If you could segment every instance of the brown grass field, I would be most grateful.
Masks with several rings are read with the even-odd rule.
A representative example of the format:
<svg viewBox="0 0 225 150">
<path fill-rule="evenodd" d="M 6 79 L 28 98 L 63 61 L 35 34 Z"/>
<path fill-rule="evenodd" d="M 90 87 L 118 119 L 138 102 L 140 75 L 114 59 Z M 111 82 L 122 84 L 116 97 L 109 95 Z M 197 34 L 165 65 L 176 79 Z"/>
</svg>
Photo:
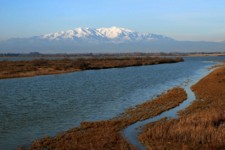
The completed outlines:
<svg viewBox="0 0 225 150">
<path fill-rule="evenodd" d="M 192 86 L 192 89 L 196 95 L 196 100 L 189 106 L 184 110 L 180 111 L 178 119 L 163 119 L 159 121 L 151 123 L 145 126 L 142 132 L 139 136 L 140 141 L 146 145 L 147 149 L 206 149 L 225 149 L 225 67 L 222 67 L 215 70 L 211 73 L 202 79 L 196 84 Z"/>
<path fill-rule="evenodd" d="M 129 57 L 125 57 L 117 58 L 113 57 L 101 58 L 103 57 L 97 58 L 99 57 L 93 58 L 88 58 L 66 59 L 52 60 L 42 59 L 38 60 L 22 61 L 0 61 L 0 79 L 9 78 L 24 77 L 28 77 L 40 75 L 58 74 L 71 72 L 84 70 L 97 69 L 115 68 L 124 67 L 134 66 L 149 65 L 159 64 L 166 63 L 173 63 L 183 61 L 183 59 L 179 57 L 175 58 L 171 58 L 149 57 L 139 57 L 131 56 Z"/>
<path fill-rule="evenodd" d="M 158 97 L 152 100 L 136 106 L 127 110 L 119 116 L 111 119 L 111 120 L 100 121 L 96 122 L 82 122 L 80 126 L 76 128 L 70 130 L 57 135 L 54 137 L 45 137 L 41 139 L 37 140 L 33 142 L 29 149 L 32 150 L 50 149 L 59 150 L 69 150 L 73 149 L 84 150 L 103 150 L 107 149 L 116 150 L 121 150 L 136 149 L 123 138 L 121 131 L 126 127 L 140 120 L 143 120 L 148 118 L 153 117 L 165 111 L 177 106 L 187 98 L 186 92 L 181 88 L 177 87 L 170 90 Z"/>
</svg>

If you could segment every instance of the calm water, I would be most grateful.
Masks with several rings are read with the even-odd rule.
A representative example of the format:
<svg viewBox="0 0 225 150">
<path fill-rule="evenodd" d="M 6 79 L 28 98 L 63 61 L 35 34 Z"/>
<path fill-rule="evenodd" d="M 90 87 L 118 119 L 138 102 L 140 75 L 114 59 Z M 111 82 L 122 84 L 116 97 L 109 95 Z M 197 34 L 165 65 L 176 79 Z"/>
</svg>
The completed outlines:
<svg viewBox="0 0 225 150">
<path fill-rule="evenodd" d="M 130 143 L 140 150 L 144 150 L 146 149 L 144 145 L 138 140 L 138 136 L 142 130 L 143 127 L 145 127 L 145 125 L 149 123 L 154 122 L 163 118 L 177 118 L 178 116 L 178 111 L 179 111 L 186 108 L 189 105 L 196 99 L 194 92 L 191 90 L 191 86 L 195 84 L 198 81 L 204 76 L 205 76 L 213 70 L 209 70 L 205 67 L 201 69 L 194 75 L 190 77 L 192 78 L 187 79 L 184 83 L 180 85 L 186 92 L 187 94 L 187 99 L 177 106 L 154 117 L 141 121 L 139 121 L 129 126 L 123 130 L 123 135 L 128 141 Z"/>
<path fill-rule="evenodd" d="M 53 135 L 79 125 L 80 121 L 93 121 L 97 120 L 108 119 L 117 115 L 122 112 L 127 108 L 143 102 L 150 99 L 164 91 L 172 87 L 180 85 L 189 79 L 192 79 L 196 74 L 200 74 L 202 69 L 214 64 L 211 60 L 218 60 L 225 59 L 225 57 L 203 57 L 201 58 L 195 57 L 193 58 L 185 58 L 185 62 L 173 64 L 166 64 L 150 66 L 132 67 L 115 69 L 95 70 L 86 71 L 57 75 L 40 76 L 27 78 L 9 79 L 0 80 L 0 149 L 14 149 L 20 145 L 28 146 L 33 140 L 47 135 Z"/>
</svg>

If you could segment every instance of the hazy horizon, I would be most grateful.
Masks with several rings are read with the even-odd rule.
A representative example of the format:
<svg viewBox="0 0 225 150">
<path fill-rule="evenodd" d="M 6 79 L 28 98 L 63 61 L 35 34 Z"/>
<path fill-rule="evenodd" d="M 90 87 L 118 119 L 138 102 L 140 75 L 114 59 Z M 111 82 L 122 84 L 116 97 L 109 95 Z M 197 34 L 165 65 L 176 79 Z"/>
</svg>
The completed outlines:
<svg viewBox="0 0 225 150">
<path fill-rule="evenodd" d="M 93 28 L 91 27 L 76 27 L 71 29 L 67 29 L 58 31 L 50 32 L 37 35 L 23 36 L 14 37 L 10 37 L 5 39 L 0 39 L 0 42 L 6 41 L 12 39 L 17 39 L 30 38 L 34 37 L 41 36 L 49 34 L 51 34 L 59 32 L 64 32 L 69 30 L 73 30 L 79 28 L 92 28 L 90 29 L 105 28 L 115 27 L 117 26 L 111 25 L 113 26 L 104 27 L 106 26 L 102 27 Z M 144 34 L 148 34 L 146 33 L 161 35 L 171 38 L 177 41 L 195 41 L 193 42 L 197 41 L 196 42 L 200 41 L 205 42 L 224 42 L 225 40 L 225 36 L 224 39 L 219 40 L 215 40 L 205 39 L 206 40 L 196 39 L 197 40 L 193 39 L 177 39 L 171 36 L 166 35 L 164 34 L 160 34 L 153 32 L 140 32 L 129 28 L 123 27 L 117 27 L 119 28 L 124 28 L 132 30 L 136 32 L 138 32 Z"/>
<path fill-rule="evenodd" d="M 63 1 L 57 0 L 42 0 L 36 1 L 22 0 L 17 2 L 2 0 L 0 3 L 0 18 L 1 22 L 0 27 L 0 41 L 6 40 L 12 38 L 20 38 L 29 37 L 73 29 L 79 27 L 85 27 L 96 28 L 116 26 L 131 29 L 145 34 L 146 32 L 168 36 L 180 41 L 212 41 L 216 42 L 225 40 L 225 1 L 220 0 L 216 1 L 205 0 L 191 1 L 177 0 L 167 1 L 161 0 L 157 1 L 137 0 L 125 0 L 105 1 L 101 0 L 95 1 L 80 0 L 76 1 L 68 0 Z"/>
</svg>

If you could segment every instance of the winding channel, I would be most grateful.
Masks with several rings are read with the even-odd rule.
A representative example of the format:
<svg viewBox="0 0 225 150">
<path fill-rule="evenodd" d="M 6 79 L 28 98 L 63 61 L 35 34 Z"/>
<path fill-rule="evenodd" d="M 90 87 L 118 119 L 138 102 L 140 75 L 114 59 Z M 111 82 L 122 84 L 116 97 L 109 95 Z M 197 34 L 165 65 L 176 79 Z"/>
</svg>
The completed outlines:
<svg viewBox="0 0 225 150">
<path fill-rule="evenodd" d="M 203 77 L 210 73 L 212 70 L 209 71 L 209 70 L 204 69 L 204 72 L 202 73 L 200 78 L 198 77 L 194 79 L 188 79 L 183 83 L 180 86 L 186 91 L 187 95 L 187 99 L 179 105 L 176 107 L 164 112 L 157 116 L 141 121 L 139 121 L 129 126 L 122 131 L 123 135 L 128 141 L 130 143 L 140 150 L 144 150 L 146 149 L 144 145 L 138 140 L 138 136 L 144 126 L 149 123 L 154 122 L 166 117 L 169 118 L 175 118 L 179 117 L 177 115 L 178 111 L 179 111 L 186 108 L 188 106 L 196 99 L 194 92 L 191 90 L 191 86 L 194 84 Z"/>
</svg>

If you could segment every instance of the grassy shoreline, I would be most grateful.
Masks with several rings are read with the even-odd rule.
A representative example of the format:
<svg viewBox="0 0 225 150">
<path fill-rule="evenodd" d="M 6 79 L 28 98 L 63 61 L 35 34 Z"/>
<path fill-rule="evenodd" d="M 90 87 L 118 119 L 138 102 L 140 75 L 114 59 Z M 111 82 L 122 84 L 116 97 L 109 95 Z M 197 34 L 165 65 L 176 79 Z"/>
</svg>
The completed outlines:
<svg viewBox="0 0 225 150">
<path fill-rule="evenodd" d="M 153 117 L 182 103 L 188 97 L 184 89 L 178 87 L 170 90 L 158 97 L 150 101 L 148 101 L 135 107 L 128 109 L 123 113 L 119 116 L 110 120 L 101 121 L 95 122 L 82 122 L 80 127 L 75 128 L 65 132 L 57 135 L 54 137 L 47 137 L 34 141 L 29 149 L 57 149 L 63 150 L 70 149 L 113 149 L 117 150 L 130 149 L 137 149 L 130 144 L 124 138 L 121 131 L 128 126 L 138 121 Z"/>
<path fill-rule="evenodd" d="M 179 57 L 173 58 L 149 57 L 141 57 L 132 56 L 128 57 L 124 57 L 118 58 L 113 57 L 101 58 L 103 57 L 97 58 L 99 57 L 93 58 L 88 58 L 66 59 L 51 60 L 43 59 L 38 60 L 20 61 L 0 61 L 0 79 L 12 78 L 27 77 L 42 75 L 59 74 L 72 72 L 86 70 L 106 69 L 109 68 L 117 68 L 135 66 L 152 65 L 166 63 L 174 63 L 183 61 L 183 58 Z"/>
<path fill-rule="evenodd" d="M 224 90 L 225 84 L 225 68 L 223 67 L 218 68 L 208 75 L 200 80 L 199 82 L 192 86 L 192 90 L 193 90 L 196 96 L 196 100 L 189 106 L 185 109 L 179 112 L 179 117 L 176 119 L 163 119 L 146 125 L 142 132 L 139 136 L 139 140 L 149 149 L 225 149 L 225 98 L 225 94 Z"/>
</svg>

